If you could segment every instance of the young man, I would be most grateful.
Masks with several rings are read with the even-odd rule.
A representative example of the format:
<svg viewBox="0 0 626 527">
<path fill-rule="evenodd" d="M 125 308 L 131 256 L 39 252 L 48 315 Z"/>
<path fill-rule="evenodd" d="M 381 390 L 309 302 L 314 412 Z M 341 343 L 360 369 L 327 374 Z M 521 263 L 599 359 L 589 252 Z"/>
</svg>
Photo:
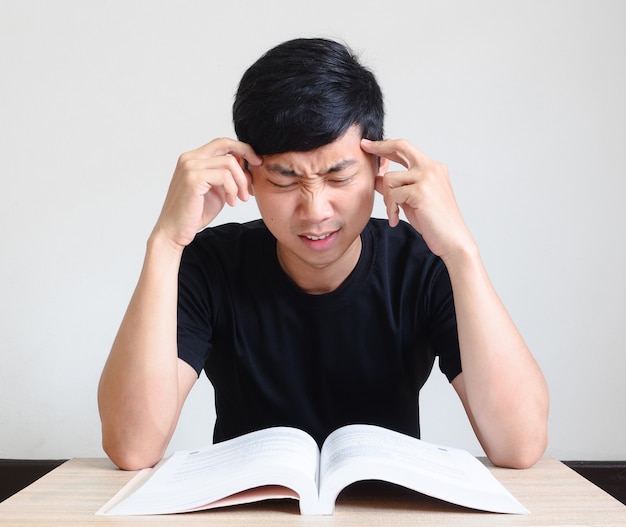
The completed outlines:
<svg viewBox="0 0 626 527">
<path fill-rule="evenodd" d="M 489 281 L 475 243 L 459 212 L 445 166 L 433 161 L 405 140 L 383 140 L 383 101 L 376 79 L 343 45 L 323 39 L 300 39 L 284 43 L 266 53 L 243 75 L 232 110 L 238 140 L 220 138 L 180 157 L 160 216 L 149 239 L 142 273 L 102 374 L 98 393 L 105 451 L 120 468 L 133 469 L 154 465 L 164 454 L 189 391 L 204 368 L 215 388 L 217 417 L 213 439 L 219 441 L 267 426 L 292 425 L 309 431 L 320 444 L 332 430 L 346 423 L 373 423 L 419 437 L 418 396 L 436 358 L 461 399 L 483 449 L 495 465 L 529 467 L 544 453 L 547 441 L 548 394 L 544 378 Z M 254 195 L 263 220 L 206 228 L 226 204 L 233 205 Z M 383 196 L 389 219 L 370 219 L 376 191 Z M 401 164 L 405 169 L 389 172 L 390 160 Z M 409 222 L 399 221 L 400 208 Z"/>
</svg>

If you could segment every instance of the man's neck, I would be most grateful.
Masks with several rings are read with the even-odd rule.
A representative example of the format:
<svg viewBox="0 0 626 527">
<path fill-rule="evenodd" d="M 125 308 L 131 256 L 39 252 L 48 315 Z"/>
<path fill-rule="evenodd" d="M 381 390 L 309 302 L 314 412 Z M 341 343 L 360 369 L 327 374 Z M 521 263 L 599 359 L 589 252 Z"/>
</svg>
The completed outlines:
<svg viewBox="0 0 626 527">
<path fill-rule="evenodd" d="M 281 246 L 277 244 L 277 256 L 282 269 L 299 288 L 306 293 L 314 295 L 329 293 L 337 289 L 345 281 L 355 268 L 360 258 L 362 247 L 361 237 L 358 236 L 348 250 L 338 260 L 326 265 L 314 265 L 303 261 L 295 255 L 282 250 Z"/>
</svg>

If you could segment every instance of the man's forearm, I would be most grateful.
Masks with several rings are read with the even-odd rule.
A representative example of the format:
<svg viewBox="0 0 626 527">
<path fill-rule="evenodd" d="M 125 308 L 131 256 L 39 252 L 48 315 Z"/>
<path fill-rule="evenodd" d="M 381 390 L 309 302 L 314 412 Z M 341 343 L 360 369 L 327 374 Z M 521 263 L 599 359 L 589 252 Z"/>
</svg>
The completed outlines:
<svg viewBox="0 0 626 527">
<path fill-rule="evenodd" d="M 173 431 L 178 416 L 180 404 L 179 399 L 178 364 L 176 338 L 176 315 L 178 271 L 180 263 L 180 252 L 157 237 L 152 237 L 148 243 L 145 261 L 139 281 L 115 340 L 101 378 L 98 395 L 103 431 L 103 446 L 114 461 L 125 468 L 137 468 L 154 463 L 160 459 Z"/>
<path fill-rule="evenodd" d="M 494 464 L 519 467 L 531 465 L 543 454 L 547 443 L 548 393 L 544 377 L 541 371 L 491 284 L 476 249 L 466 253 L 461 253 L 456 261 L 446 261 L 451 278 L 456 311 L 463 372 L 461 389 L 466 393 L 462 398 L 477 434 L 487 454 Z"/>
</svg>

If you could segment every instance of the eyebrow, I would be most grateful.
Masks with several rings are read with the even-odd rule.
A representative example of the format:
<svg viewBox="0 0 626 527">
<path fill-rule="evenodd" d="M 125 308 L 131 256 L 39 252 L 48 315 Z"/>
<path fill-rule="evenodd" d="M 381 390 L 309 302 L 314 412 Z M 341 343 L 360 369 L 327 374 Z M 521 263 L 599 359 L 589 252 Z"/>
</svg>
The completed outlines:
<svg viewBox="0 0 626 527">
<path fill-rule="evenodd" d="M 342 171 L 347 169 L 357 164 L 357 161 L 352 159 L 347 159 L 338 162 L 327 169 L 317 174 L 323 176 Z M 277 163 L 278 164 L 271 164 L 266 167 L 267 170 L 283 176 L 294 177 L 300 177 L 302 176 L 292 169 L 284 166 Z"/>
</svg>

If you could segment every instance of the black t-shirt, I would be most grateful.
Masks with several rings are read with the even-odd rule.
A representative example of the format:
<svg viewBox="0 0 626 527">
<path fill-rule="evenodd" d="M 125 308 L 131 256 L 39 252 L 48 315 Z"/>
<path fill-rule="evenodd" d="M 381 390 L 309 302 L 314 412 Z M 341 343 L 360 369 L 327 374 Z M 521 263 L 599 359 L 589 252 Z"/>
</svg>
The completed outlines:
<svg viewBox="0 0 626 527">
<path fill-rule="evenodd" d="M 439 356 L 440 368 L 451 381 L 461 370 L 456 320 L 449 276 L 443 262 L 430 252 L 420 235 L 407 222 L 390 229 L 387 220 L 371 219 L 362 233 L 362 253 L 355 269 L 339 288 L 327 294 L 313 295 L 302 292 L 283 271 L 277 259 L 276 241 L 260 219 L 246 224 L 230 224 L 204 229 L 184 251 L 179 280 L 178 335 L 179 356 L 199 373 L 204 369 L 215 389 L 217 419 L 213 439 L 219 441 L 271 426 L 290 425 L 308 431 L 320 445 L 329 433 L 343 424 L 356 423 L 378 424 L 419 438 L 418 394 L 431 371 L 435 356 Z"/>
</svg>

